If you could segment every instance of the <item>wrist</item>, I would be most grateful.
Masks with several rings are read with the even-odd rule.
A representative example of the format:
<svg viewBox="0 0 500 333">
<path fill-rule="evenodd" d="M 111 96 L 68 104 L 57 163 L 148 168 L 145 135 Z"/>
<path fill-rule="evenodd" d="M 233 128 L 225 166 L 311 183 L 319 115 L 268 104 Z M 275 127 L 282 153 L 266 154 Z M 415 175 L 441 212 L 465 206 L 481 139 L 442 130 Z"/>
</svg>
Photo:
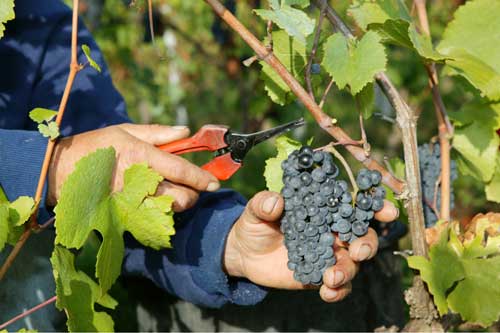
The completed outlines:
<svg viewBox="0 0 500 333">
<path fill-rule="evenodd" d="M 235 224 L 231 229 L 227 238 L 224 252 L 222 262 L 222 266 L 225 273 L 231 276 L 236 277 L 245 277 L 244 272 L 240 248 L 235 230 Z"/>
</svg>

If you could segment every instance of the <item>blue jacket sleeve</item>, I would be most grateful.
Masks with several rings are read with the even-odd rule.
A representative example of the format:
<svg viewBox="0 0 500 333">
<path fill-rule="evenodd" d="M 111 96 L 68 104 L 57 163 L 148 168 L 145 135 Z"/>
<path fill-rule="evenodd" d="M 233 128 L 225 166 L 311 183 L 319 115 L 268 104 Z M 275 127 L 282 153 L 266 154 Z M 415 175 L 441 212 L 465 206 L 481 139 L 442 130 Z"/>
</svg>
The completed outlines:
<svg viewBox="0 0 500 333">
<path fill-rule="evenodd" d="M 252 305 L 262 300 L 266 294 L 266 290 L 244 279 L 230 278 L 222 271 L 222 258 L 224 251 L 226 237 L 234 223 L 241 214 L 245 206 L 245 199 L 236 192 L 229 190 L 221 190 L 215 193 L 203 193 L 195 206 L 184 213 L 176 215 L 176 233 L 172 239 L 173 248 L 161 251 L 155 251 L 143 247 L 131 238 L 127 239 L 127 246 L 123 269 L 128 274 L 143 276 L 151 280 L 158 286 L 190 302 L 209 307 L 220 307 L 228 302 L 243 305 Z"/>
<path fill-rule="evenodd" d="M 48 140 L 39 133 L 34 131 L 0 129 L 0 184 L 7 195 L 8 199 L 11 201 L 22 195 L 31 196 L 35 193 Z M 48 212 L 44 211 L 40 213 L 40 222 L 44 222 L 48 216 Z"/>
</svg>

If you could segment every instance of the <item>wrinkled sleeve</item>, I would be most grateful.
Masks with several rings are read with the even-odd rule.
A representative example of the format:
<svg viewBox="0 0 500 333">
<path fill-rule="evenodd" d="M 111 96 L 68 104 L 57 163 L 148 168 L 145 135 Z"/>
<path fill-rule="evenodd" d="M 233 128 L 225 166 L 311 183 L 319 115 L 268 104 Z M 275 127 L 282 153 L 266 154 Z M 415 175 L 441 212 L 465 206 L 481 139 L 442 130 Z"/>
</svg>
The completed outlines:
<svg viewBox="0 0 500 333">
<path fill-rule="evenodd" d="M 176 215 L 176 233 L 172 239 L 173 248 L 160 251 L 151 250 L 143 247 L 131 238 L 127 238 L 127 246 L 123 269 L 128 274 L 142 276 L 152 280 L 157 286 L 190 302 L 207 307 L 220 307 L 228 302 L 241 305 L 253 305 L 265 298 L 266 290 L 244 279 L 230 278 L 222 271 L 222 259 L 226 239 L 233 224 L 241 214 L 245 206 L 245 199 L 236 192 L 229 190 L 221 190 L 215 193 L 203 193 L 195 206 L 184 213 Z"/>
</svg>

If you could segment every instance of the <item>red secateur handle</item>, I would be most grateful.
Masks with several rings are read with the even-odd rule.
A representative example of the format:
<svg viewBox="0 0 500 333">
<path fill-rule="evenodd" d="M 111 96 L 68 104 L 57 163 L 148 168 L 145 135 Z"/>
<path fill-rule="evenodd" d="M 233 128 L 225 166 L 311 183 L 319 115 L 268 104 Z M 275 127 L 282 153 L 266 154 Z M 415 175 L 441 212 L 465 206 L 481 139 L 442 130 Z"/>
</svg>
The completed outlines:
<svg viewBox="0 0 500 333">
<path fill-rule="evenodd" d="M 200 130 L 191 137 L 179 140 L 163 145 L 158 146 L 158 148 L 164 151 L 178 155 L 179 155 L 191 152 L 204 151 L 216 151 L 225 147 L 227 147 L 224 137 L 228 130 L 228 127 L 217 125 L 204 125 Z M 241 163 L 237 162 L 233 160 L 230 153 L 227 153 L 216 157 L 209 162 L 202 166 L 202 169 L 207 170 L 220 180 L 227 180 L 241 167 Z"/>
</svg>

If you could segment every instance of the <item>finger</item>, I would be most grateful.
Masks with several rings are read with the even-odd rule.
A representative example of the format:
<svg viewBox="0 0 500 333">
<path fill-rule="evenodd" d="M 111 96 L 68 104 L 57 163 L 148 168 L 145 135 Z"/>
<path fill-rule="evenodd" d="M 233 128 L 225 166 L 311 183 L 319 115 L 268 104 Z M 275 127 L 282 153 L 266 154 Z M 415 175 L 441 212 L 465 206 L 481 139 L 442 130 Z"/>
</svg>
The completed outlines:
<svg viewBox="0 0 500 333">
<path fill-rule="evenodd" d="M 320 296 L 325 302 L 330 302 L 328 303 L 340 301 L 342 300 L 350 294 L 352 290 L 352 285 L 349 281 L 349 283 L 345 284 L 341 287 L 332 289 L 325 285 L 322 285 L 319 292 Z"/>
<path fill-rule="evenodd" d="M 175 200 L 173 204 L 173 208 L 174 212 L 181 212 L 192 207 L 196 202 L 198 198 L 199 194 L 194 190 L 190 188 L 181 185 L 173 184 L 166 181 L 162 181 L 158 187 L 155 195 L 168 195 L 172 196 Z"/>
<path fill-rule="evenodd" d="M 323 274 L 323 282 L 327 287 L 332 288 L 337 288 L 350 281 L 354 278 L 357 273 L 359 269 L 359 264 L 355 263 L 350 256 L 349 251 L 343 248 L 336 251 L 336 255 L 337 261 L 335 265 L 327 269 Z"/>
<path fill-rule="evenodd" d="M 353 260 L 358 262 L 370 259 L 376 255 L 378 247 L 378 237 L 375 231 L 371 228 L 369 228 L 367 234 L 357 239 L 350 244 L 349 249 L 350 256 Z"/>
<path fill-rule="evenodd" d="M 245 220 L 251 223 L 261 223 L 262 221 L 266 221 L 270 222 L 277 221 L 281 216 L 283 210 L 284 204 L 283 199 L 278 193 L 269 191 L 263 191 L 256 194 L 250 201 L 247 205 L 245 210 L 242 216 Z"/>
<path fill-rule="evenodd" d="M 189 136 L 190 130 L 185 126 L 170 126 L 154 124 L 121 124 L 120 127 L 127 132 L 141 140 L 146 142 L 150 144 L 157 145 L 163 144 L 185 138 Z"/>
<path fill-rule="evenodd" d="M 399 209 L 395 207 L 395 205 L 391 202 L 387 200 L 384 200 L 384 204 L 383 208 L 374 215 L 375 219 L 381 222 L 391 222 L 398 218 L 399 216 Z"/>
<path fill-rule="evenodd" d="M 207 171 L 178 156 L 164 152 L 154 147 L 148 145 L 144 150 L 146 160 L 151 167 L 158 172 L 168 181 L 174 183 L 185 185 L 197 191 L 207 191 L 212 192 L 219 189 L 220 185 L 217 178 Z"/>
</svg>

